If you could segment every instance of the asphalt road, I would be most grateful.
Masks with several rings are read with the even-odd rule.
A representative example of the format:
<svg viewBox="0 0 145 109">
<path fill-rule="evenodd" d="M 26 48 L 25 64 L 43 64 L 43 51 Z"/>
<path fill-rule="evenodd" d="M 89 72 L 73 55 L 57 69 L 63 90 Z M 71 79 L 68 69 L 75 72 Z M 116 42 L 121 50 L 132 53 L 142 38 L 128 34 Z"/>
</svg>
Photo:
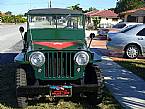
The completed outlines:
<svg viewBox="0 0 145 109">
<path fill-rule="evenodd" d="M 11 50 L 12 48 L 15 44 L 20 42 L 22 38 L 21 37 L 20 33 L 19 32 L 19 28 L 20 26 L 24 26 L 25 28 L 25 25 L 23 24 L 19 25 L 21 24 L 17 25 L 19 24 L 16 25 L 12 24 L 11 25 L 1 24 L 0 27 L 0 53 L 4 53 L 12 51 L 11 52 L 13 51 Z M 12 52 L 16 52 L 19 50 L 15 50 Z M 21 45 L 23 44 L 21 43 L 20 43 Z"/>
<path fill-rule="evenodd" d="M 1 24 L 0 27 L 0 64 L 14 63 L 13 62 L 14 58 L 17 54 L 18 53 L 20 52 L 23 46 L 22 43 L 22 38 L 19 32 L 19 27 L 22 26 L 25 28 L 26 28 L 26 25 L 24 24 L 15 24 L 17 25 L 11 24 Z"/>
</svg>

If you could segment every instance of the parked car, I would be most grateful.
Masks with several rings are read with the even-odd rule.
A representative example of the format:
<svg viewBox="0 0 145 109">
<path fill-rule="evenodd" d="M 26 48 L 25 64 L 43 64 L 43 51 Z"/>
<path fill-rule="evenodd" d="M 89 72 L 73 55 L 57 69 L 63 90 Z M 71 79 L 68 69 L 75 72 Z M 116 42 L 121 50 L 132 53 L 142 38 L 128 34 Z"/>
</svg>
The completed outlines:
<svg viewBox="0 0 145 109">
<path fill-rule="evenodd" d="M 114 53 L 121 54 L 119 53 L 123 54 L 124 57 L 133 59 L 138 57 L 139 55 L 143 55 L 144 57 L 145 53 L 145 25 L 143 24 L 138 24 L 140 25 L 135 25 L 122 30 L 123 31 L 121 31 L 117 33 L 112 33 L 108 34 L 107 48 L 109 50 L 113 51 Z"/>
<path fill-rule="evenodd" d="M 23 108 L 27 106 L 30 100 L 37 99 L 45 98 L 56 99 L 54 98 L 70 97 L 74 96 L 78 97 L 82 94 L 85 96 L 80 96 L 87 100 L 90 105 L 95 105 L 101 103 L 103 98 L 103 77 L 101 71 L 97 65 L 97 61 L 101 61 L 97 54 L 92 52 L 87 45 L 87 43 L 85 40 L 85 21 L 83 12 L 73 10 L 57 8 L 48 8 L 46 9 L 33 9 L 28 11 L 27 16 L 27 28 L 25 33 L 24 28 L 20 27 L 19 29 L 23 39 L 23 47 L 22 52 L 17 55 L 14 60 L 18 65 L 16 71 L 16 100 L 18 107 Z M 94 33 L 90 33 L 90 37 L 91 39 L 90 44 L 95 35 Z"/>
<path fill-rule="evenodd" d="M 118 23 L 115 25 L 111 27 L 113 28 L 102 28 L 98 30 L 98 35 L 100 39 L 107 39 L 107 34 L 109 33 L 113 33 L 111 32 L 115 33 L 113 32 L 118 32 L 122 30 L 123 29 L 127 28 L 133 25 L 142 24 L 140 23 L 134 23 L 124 22 L 120 22 L 122 23 Z"/>
</svg>

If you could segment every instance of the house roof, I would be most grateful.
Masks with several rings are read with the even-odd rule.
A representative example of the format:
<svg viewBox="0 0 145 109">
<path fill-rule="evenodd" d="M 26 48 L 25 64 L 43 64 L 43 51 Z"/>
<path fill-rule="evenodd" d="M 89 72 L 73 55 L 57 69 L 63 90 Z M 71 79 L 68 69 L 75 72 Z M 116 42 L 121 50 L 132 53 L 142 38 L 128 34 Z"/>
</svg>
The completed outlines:
<svg viewBox="0 0 145 109">
<path fill-rule="evenodd" d="M 89 16 L 94 13 L 98 12 L 100 10 L 95 10 L 85 13 L 85 15 Z"/>
<path fill-rule="evenodd" d="M 145 10 L 145 7 L 141 8 L 130 10 L 120 13 L 122 14 L 126 14 L 133 13 L 140 10 Z"/>
<path fill-rule="evenodd" d="M 29 10 L 27 14 L 29 15 L 33 14 L 32 15 L 42 14 L 44 15 L 55 14 L 64 14 L 62 15 L 69 14 L 75 14 L 73 15 L 84 14 L 82 12 L 75 10 L 66 9 L 56 8 L 47 8 L 43 9 L 37 9 Z"/>
<path fill-rule="evenodd" d="M 91 16 L 97 16 L 111 18 L 117 18 L 118 17 L 118 13 L 117 15 L 114 11 L 108 10 L 96 10 L 98 11 L 93 11 L 86 13 L 86 15 Z"/>
</svg>

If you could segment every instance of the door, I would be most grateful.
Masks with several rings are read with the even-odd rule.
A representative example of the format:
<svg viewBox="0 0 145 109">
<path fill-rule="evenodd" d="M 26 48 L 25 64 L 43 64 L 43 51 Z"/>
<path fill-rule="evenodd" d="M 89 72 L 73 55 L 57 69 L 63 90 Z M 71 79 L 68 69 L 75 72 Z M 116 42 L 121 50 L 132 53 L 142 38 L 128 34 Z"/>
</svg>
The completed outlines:
<svg viewBox="0 0 145 109">
<path fill-rule="evenodd" d="M 144 28 L 138 32 L 136 36 L 138 41 L 140 44 L 141 46 L 142 44 L 143 51 L 145 54 L 145 28 Z"/>
</svg>

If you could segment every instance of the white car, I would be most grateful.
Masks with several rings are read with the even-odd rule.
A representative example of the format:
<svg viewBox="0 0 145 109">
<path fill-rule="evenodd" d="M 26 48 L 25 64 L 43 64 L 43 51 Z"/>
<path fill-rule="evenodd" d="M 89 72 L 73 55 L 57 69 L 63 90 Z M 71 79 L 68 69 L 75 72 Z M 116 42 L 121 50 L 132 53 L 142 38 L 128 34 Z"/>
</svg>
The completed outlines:
<svg viewBox="0 0 145 109">
<path fill-rule="evenodd" d="M 113 33 L 109 33 L 108 36 L 108 38 L 107 45 L 106 45 L 108 50 L 112 52 L 109 53 L 118 54 L 123 54 L 124 57 L 132 59 L 136 58 L 140 55 L 145 56 L 145 24 L 138 24 L 140 25 L 136 25 L 132 26 L 120 31 L 120 32 Z"/>
<path fill-rule="evenodd" d="M 98 30 L 98 34 L 100 38 L 104 37 L 102 38 L 107 39 L 107 37 L 108 33 L 117 32 L 118 32 L 123 29 L 127 28 L 134 25 L 141 24 L 143 23 L 136 23 L 124 22 L 120 22 L 122 23 L 118 23 L 115 25 L 111 27 L 113 28 L 102 28 Z"/>
</svg>

